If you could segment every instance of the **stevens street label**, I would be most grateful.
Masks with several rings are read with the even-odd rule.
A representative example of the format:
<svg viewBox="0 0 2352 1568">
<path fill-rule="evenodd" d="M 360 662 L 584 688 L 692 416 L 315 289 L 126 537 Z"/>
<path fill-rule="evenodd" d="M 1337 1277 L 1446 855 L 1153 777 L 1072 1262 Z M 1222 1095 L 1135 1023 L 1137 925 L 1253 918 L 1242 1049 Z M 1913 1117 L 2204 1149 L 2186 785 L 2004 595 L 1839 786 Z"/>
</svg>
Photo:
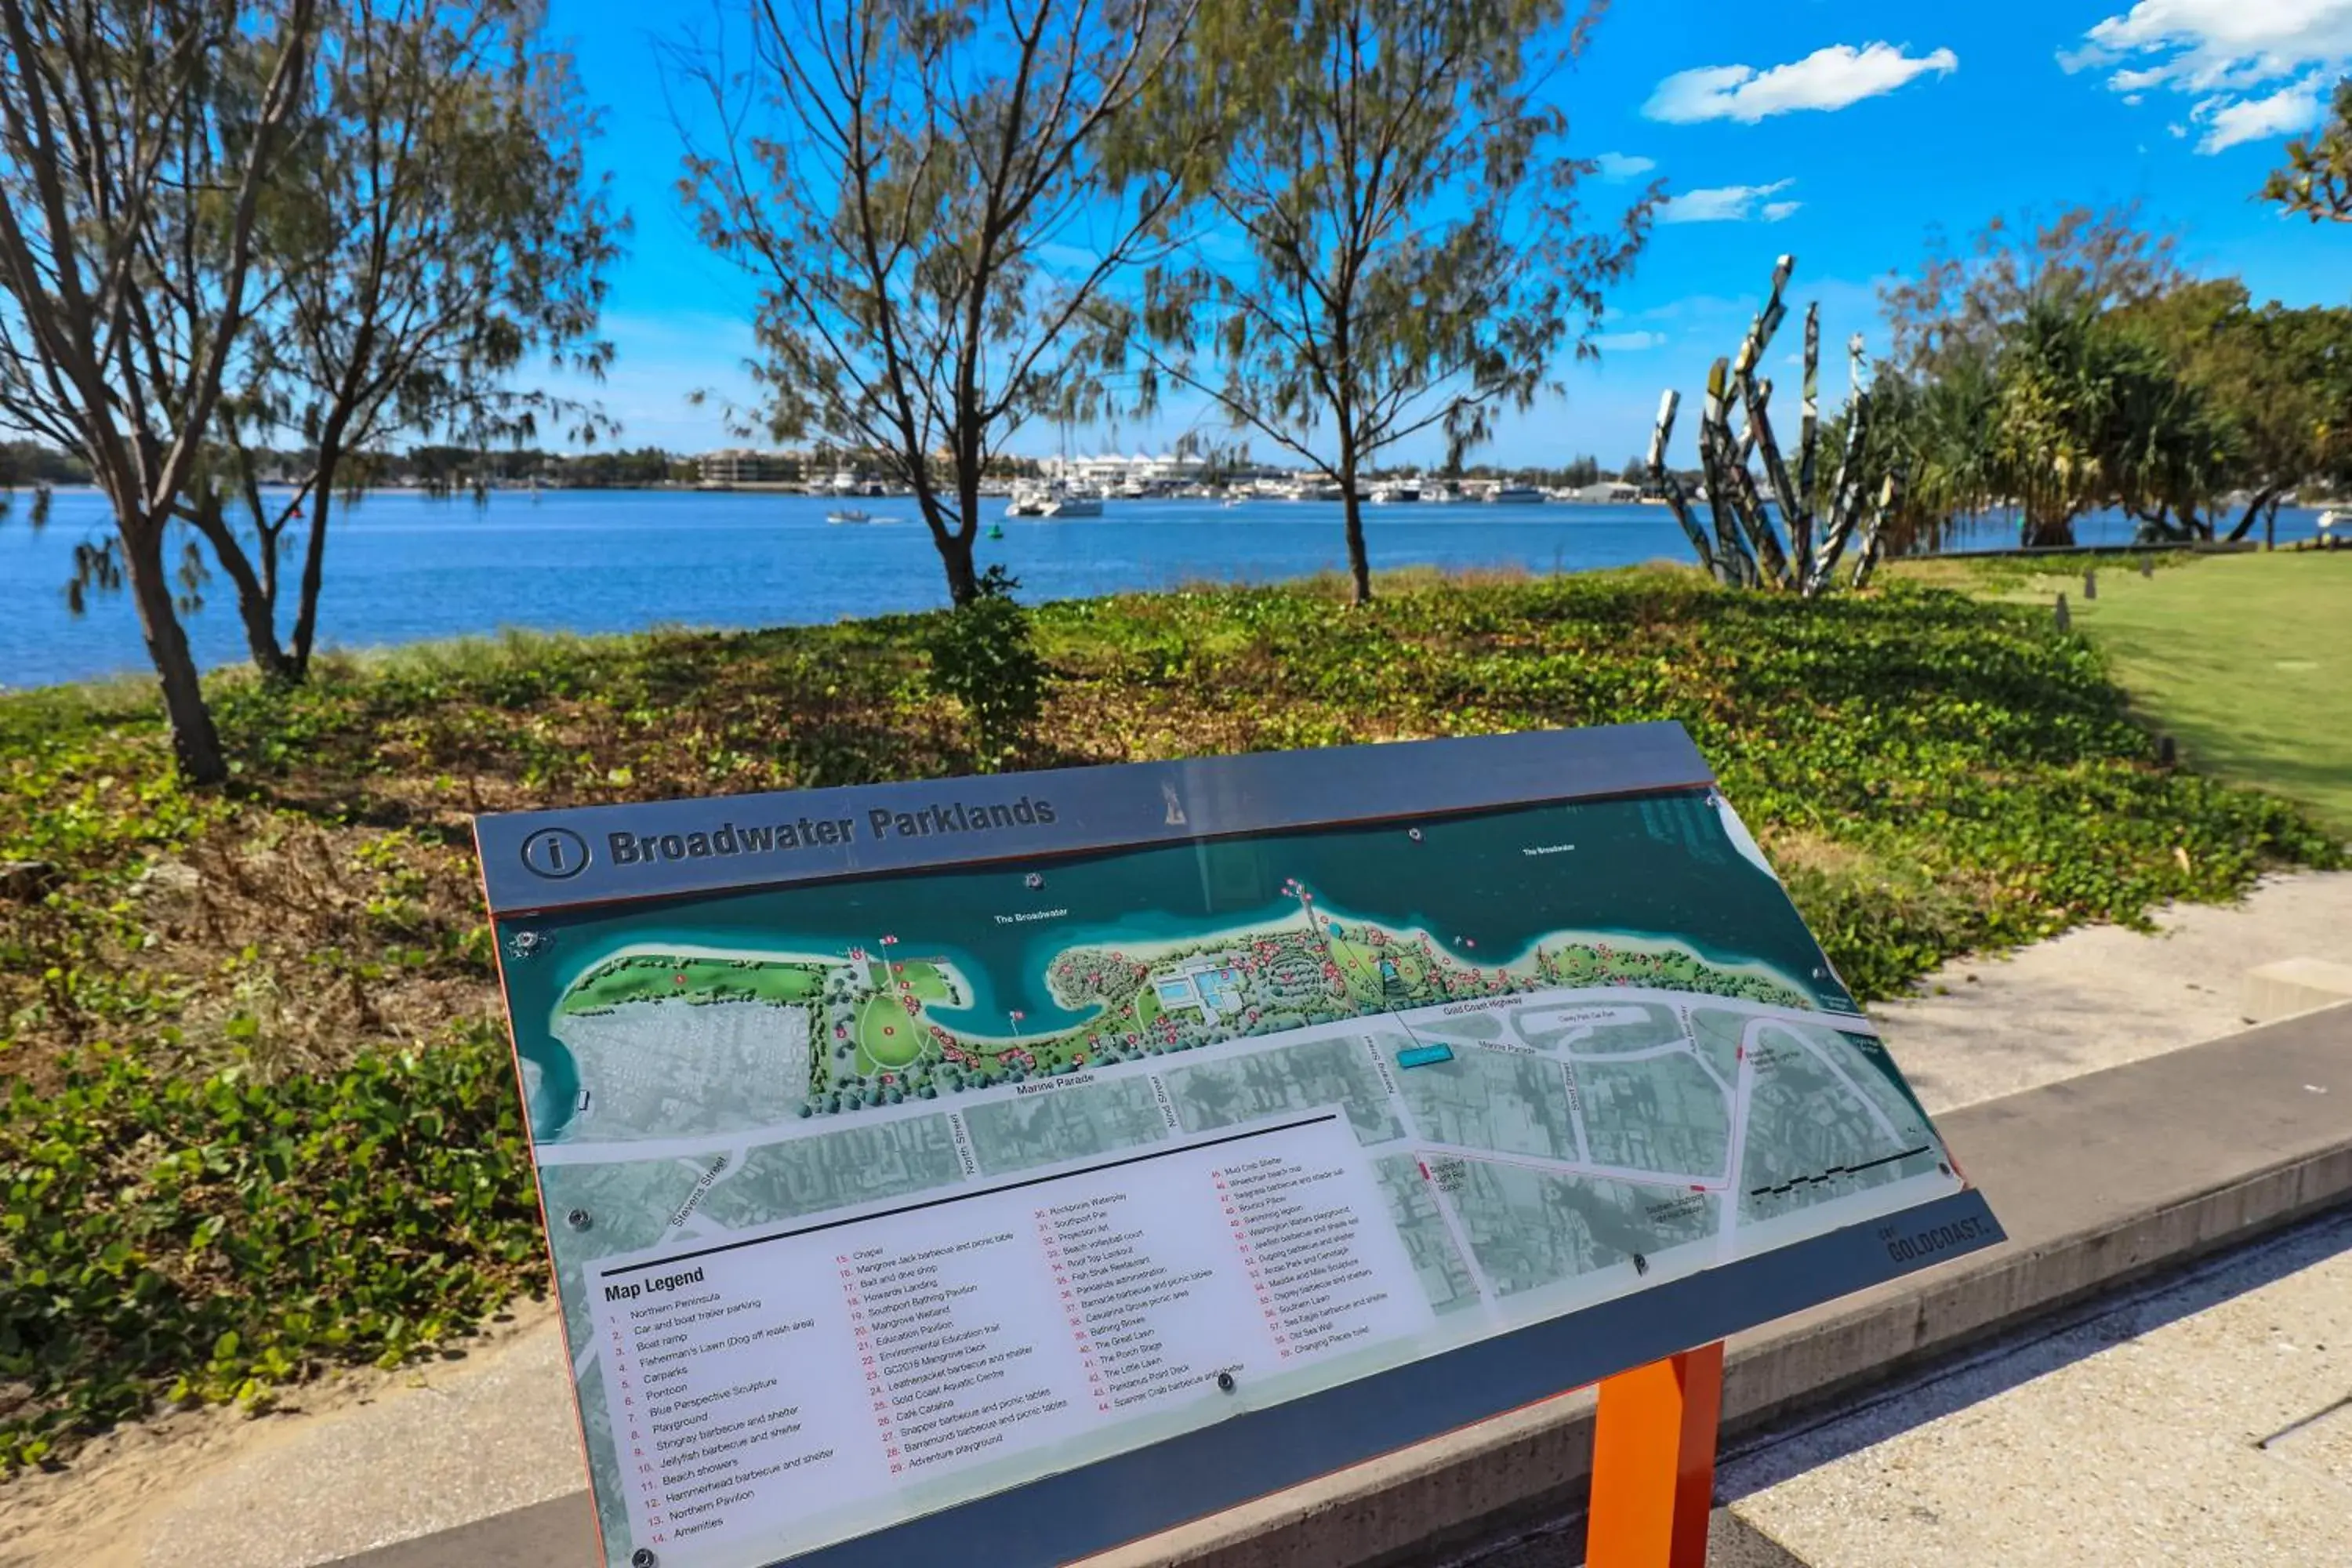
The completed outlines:
<svg viewBox="0 0 2352 1568">
<path fill-rule="evenodd" d="M 1276 1395 L 1319 1362 L 1420 1332 L 1433 1317 L 1349 1122 L 1336 1110 L 1156 1149 L 1150 1154 L 1045 1172 L 978 1192 L 599 1267 L 590 1281 L 606 1404 L 619 1451 L 633 1548 L 652 1548 L 666 1568 L 738 1568 L 865 1531 L 1121 1447 L 1124 1423 L 1202 1426 L 1246 1407 L 1220 1387 Z"/>
</svg>

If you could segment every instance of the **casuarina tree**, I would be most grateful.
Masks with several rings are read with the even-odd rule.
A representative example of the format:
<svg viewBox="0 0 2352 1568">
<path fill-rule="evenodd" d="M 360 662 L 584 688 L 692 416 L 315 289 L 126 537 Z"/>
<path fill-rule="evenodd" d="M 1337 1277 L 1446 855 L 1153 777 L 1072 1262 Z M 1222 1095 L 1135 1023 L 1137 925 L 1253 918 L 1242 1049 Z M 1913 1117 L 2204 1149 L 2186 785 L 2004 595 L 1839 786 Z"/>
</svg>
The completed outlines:
<svg viewBox="0 0 2352 1568">
<path fill-rule="evenodd" d="M 256 4 L 191 0 L 0 0 L 0 419 L 85 457 L 112 509 L 114 539 L 84 558 L 104 583 L 127 582 L 158 679 L 181 772 L 194 783 L 222 781 L 226 766 L 180 617 L 167 539 L 265 287 L 256 238 L 267 198 L 303 133 L 320 17 L 313 0 Z"/>
<path fill-rule="evenodd" d="M 1223 137 L 1199 245 L 1147 287 L 1149 339 L 1156 370 L 1212 401 L 1234 425 L 1265 435 L 1340 489 L 1354 599 L 1371 596 L 1362 509 L 1365 475 L 1399 444 L 1433 432 L 1453 460 L 1489 437 L 1500 412 L 1524 408 L 1549 386 L 1563 353 L 1589 353 L 1608 284 L 1625 273 L 1641 244 L 1656 194 L 1591 227 L 1577 202 L 1579 181 L 1595 166 L 1568 154 L 1559 82 L 1600 13 L 1597 5 L 1570 19 L 1559 0 L 1307 0 L 1287 7 L 1223 4 L 1194 28 L 1195 83 Z"/>
<path fill-rule="evenodd" d="M 959 605 L 981 592 L 973 558 L 983 474 L 1009 438 L 1031 419 L 1087 423 L 1129 405 L 1140 384 L 1122 377 L 1126 312 L 1096 309 L 1166 246 L 1208 138 L 1168 100 L 1198 0 L 751 0 L 719 41 L 692 41 L 672 50 L 673 74 L 695 92 L 680 117 L 688 149 L 683 189 L 707 242 L 756 280 L 759 403 L 744 424 L 866 456 L 912 492 Z M 730 63 L 726 42 L 749 51 Z"/>
<path fill-rule="evenodd" d="M 343 0 L 327 9 L 314 77 L 320 100 L 271 188 L 261 223 L 269 294 L 236 365 L 197 482 L 180 506 L 233 583 L 255 664 L 276 679 L 303 679 L 315 647 L 333 506 L 367 479 L 367 453 L 400 433 L 439 431 L 474 447 L 531 437 L 542 417 L 559 418 L 576 438 L 605 427 L 595 409 L 551 395 L 518 374 L 533 356 L 600 375 L 611 348 L 596 338 L 606 270 L 623 227 L 584 165 L 591 124 L 564 52 L 544 41 L 531 0 L 485 0 L 459 8 L 427 0 Z M 289 641 L 280 638 L 282 571 L 300 545 Z M 258 481 L 263 464 L 291 468 L 287 489 L 266 493 Z"/>
</svg>

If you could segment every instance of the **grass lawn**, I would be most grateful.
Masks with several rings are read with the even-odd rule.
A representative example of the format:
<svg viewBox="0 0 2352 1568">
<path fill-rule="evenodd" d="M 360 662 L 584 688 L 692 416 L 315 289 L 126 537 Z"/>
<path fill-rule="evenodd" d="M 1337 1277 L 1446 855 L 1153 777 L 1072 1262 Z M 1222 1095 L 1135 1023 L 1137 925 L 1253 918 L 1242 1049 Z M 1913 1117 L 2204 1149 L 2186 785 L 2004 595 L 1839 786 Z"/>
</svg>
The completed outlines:
<svg viewBox="0 0 2352 1568">
<path fill-rule="evenodd" d="M 893 965 L 891 979 L 894 989 L 902 982 L 917 999 L 928 1005 L 952 1003 L 953 994 L 945 976 L 937 965 L 922 960 L 906 960 Z"/>
<path fill-rule="evenodd" d="M 2352 552 L 2216 556 L 2145 579 L 2133 573 L 2100 574 L 2098 598 L 2080 605 L 2075 622 L 2110 655 L 2118 679 L 2154 722 L 2178 738 L 2183 760 L 2208 772 L 2263 786 L 2304 803 L 2321 819 L 2352 837 Z"/>
<path fill-rule="evenodd" d="M 926 1036 L 919 1020 L 909 1015 L 893 995 L 877 995 L 868 999 L 860 1009 L 855 1032 L 865 1062 L 860 1065 L 860 1072 L 887 1071 L 909 1066 L 922 1055 Z"/>
<path fill-rule="evenodd" d="M 566 1014 L 599 1011 L 634 1001 L 669 999 L 694 1002 L 750 1000 L 775 1004 L 803 1002 L 817 996 L 823 987 L 824 971 L 811 965 L 640 954 L 613 960 L 581 978 L 563 997 L 559 1009 Z"/>
<path fill-rule="evenodd" d="M 2081 573 L 2008 561 L 1980 582 L 1989 597 L 2050 606 L 2063 591 L 2075 626 L 2101 647 L 2137 711 L 2178 741 L 2182 761 L 2207 773 L 2263 787 L 2299 801 L 2335 830 L 2352 837 L 2352 552 L 2286 552 L 2178 558 L 2144 578 L 2134 564 L 2109 560 L 2097 564 L 2097 596 L 2085 601 Z"/>
</svg>

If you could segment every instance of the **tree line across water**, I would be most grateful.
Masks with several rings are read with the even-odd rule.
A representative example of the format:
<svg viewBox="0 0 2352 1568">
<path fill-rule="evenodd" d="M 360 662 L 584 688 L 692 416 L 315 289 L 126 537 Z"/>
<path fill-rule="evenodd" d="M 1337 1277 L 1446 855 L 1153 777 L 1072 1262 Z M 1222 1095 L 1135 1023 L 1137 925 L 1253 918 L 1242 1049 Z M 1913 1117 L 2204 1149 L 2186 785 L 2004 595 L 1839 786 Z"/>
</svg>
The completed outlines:
<svg viewBox="0 0 2352 1568">
<path fill-rule="evenodd" d="M 722 5 L 724 48 L 681 30 L 659 50 L 680 144 L 682 200 L 705 242 L 756 282 L 754 400 L 725 414 L 742 434 L 862 453 L 916 499 L 954 602 L 983 622 L 942 643 L 970 648 L 976 700 L 1006 683 L 998 645 L 1021 632 L 1001 577 L 976 570 L 982 489 L 1024 426 L 1140 418 L 1177 392 L 1340 489 L 1354 597 L 1371 595 L 1360 505 L 1368 478 L 1405 441 L 1437 439 L 1452 469 L 1592 347 L 1609 291 L 1634 264 L 1664 184 L 1595 205 L 1585 187 L 1600 167 L 1570 148 L 1559 83 L 1601 10 L 1560 0 L 1318 0 L 1276 8 L 1233 0 L 803 0 L 784 5 Z M 280 683 L 307 678 L 336 502 L 383 476 L 396 440 L 463 455 L 613 433 L 601 406 L 533 383 L 538 365 L 603 375 L 604 280 L 630 230 L 588 158 L 597 116 L 532 0 L 0 0 L 0 424 L 85 468 L 112 505 L 112 532 L 77 550 L 69 601 L 125 590 L 135 607 L 184 776 L 218 783 L 227 768 L 182 622 L 226 578 L 258 671 Z M 2126 220 L 2068 218 L 2032 240 L 1939 258 L 1888 296 L 1896 339 L 1874 381 L 1883 437 L 1859 455 L 1907 474 L 1897 528 L 1929 536 L 1953 517 L 2018 500 L 2033 540 L 2060 538 L 2084 509 L 2119 503 L 2167 535 L 2215 532 L 2218 495 L 2251 491 L 2234 531 L 2291 486 L 2336 473 L 2345 374 L 2339 313 L 2255 309 L 2233 284 L 2189 281 Z M 2268 196 L 2316 217 L 2350 214 L 2342 100 L 2336 129 L 2290 153 Z"/>
</svg>

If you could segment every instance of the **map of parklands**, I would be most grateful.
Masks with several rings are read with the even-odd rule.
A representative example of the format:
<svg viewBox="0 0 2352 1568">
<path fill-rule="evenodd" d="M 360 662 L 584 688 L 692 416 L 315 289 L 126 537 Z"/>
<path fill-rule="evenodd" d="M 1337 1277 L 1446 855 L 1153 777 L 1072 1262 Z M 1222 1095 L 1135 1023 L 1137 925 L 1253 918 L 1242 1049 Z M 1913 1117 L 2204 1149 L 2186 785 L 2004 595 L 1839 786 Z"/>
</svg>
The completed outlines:
<svg viewBox="0 0 2352 1568">
<path fill-rule="evenodd" d="M 1982 1209 L 1915 1237 L 1907 1218 L 1968 1191 L 1935 1130 L 1721 795 L 1697 788 L 765 886 L 499 919 L 500 950 L 608 1559 L 614 1563 L 754 1564 L 823 1553 L 1006 1491 L 1833 1235 L 1876 1235 L 1893 1272 L 1998 1236 Z"/>
</svg>

